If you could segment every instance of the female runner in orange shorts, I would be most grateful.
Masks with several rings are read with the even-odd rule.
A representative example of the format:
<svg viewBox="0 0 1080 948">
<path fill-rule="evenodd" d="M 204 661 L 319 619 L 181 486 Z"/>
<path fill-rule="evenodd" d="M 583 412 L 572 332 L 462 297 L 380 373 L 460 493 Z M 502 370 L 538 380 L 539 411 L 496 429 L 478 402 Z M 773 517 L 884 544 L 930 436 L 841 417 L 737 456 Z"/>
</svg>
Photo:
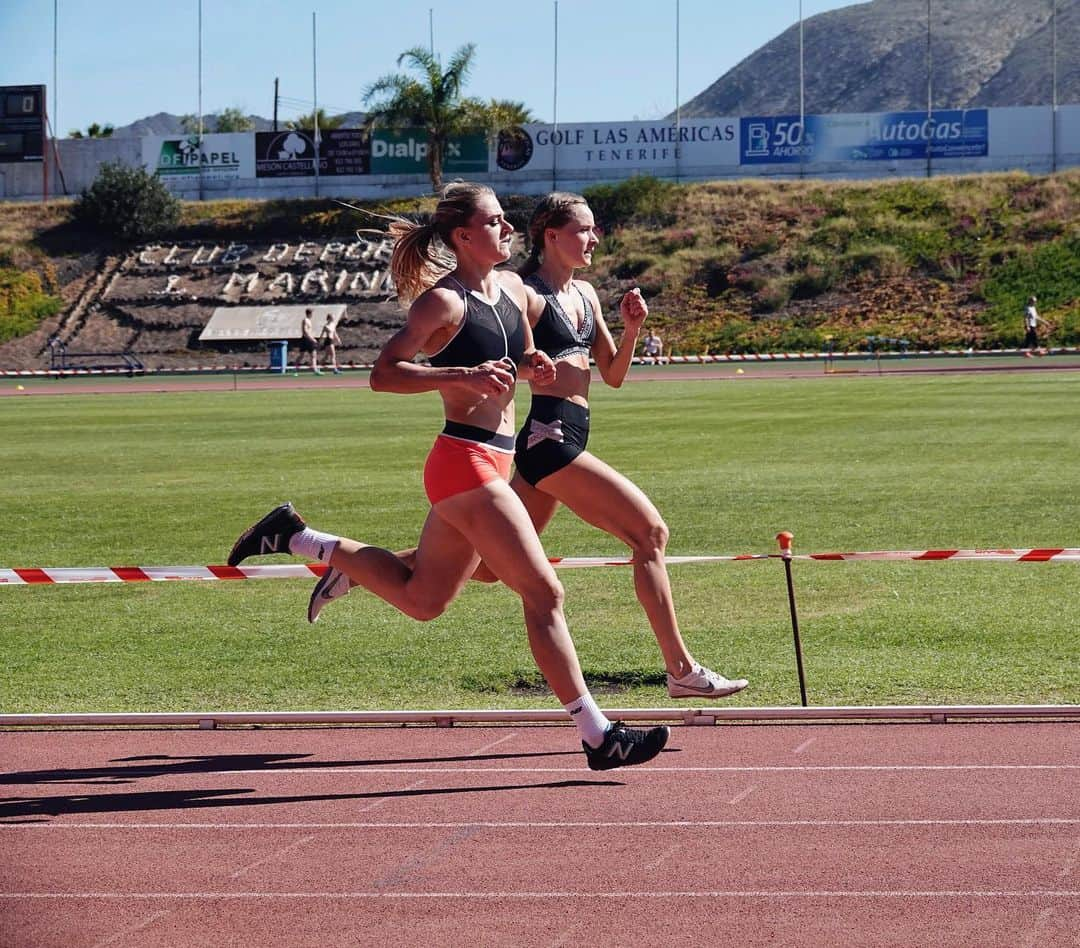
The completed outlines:
<svg viewBox="0 0 1080 948">
<path fill-rule="evenodd" d="M 382 349 L 371 375 L 371 389 L 405 394 L 438 391 L 444 404 L 445 424 L 428 457 L 423 478 L 431 505 L 415 554 L 406 561 L 387 550 L 309 528 L 288 503 L 273 510 L 239 537 L 228 559 L 230 566 L 262 553 L 291 553 L 328 563 L 332 567 L 316 586 L 308 616 L 321 600 L 334 597 L 333 584 L 360 585 L 421 622 L 438 617 L 461 590 L 483 558 L 493 574 L 521 597 L 531 650 L 539 668 L 578 728 L 589 767 L 596 770 L 641 763 L 658 754 L 668 740 L 669 728 L 633 729 L 609 721 L 597 706 L 585 684 L 563 612 L 563 590 L 543 550 L 527 510 L 508 483 L 514 440 L 514 396 L 516 375 L 540 385 L 551 384 L 556 376 L 552 360 L 535 349 L 525 312 L 528 298 L 520 276 L 494 268 L 509 259 L 513 232 L 494 193 L 483 185 L 456 183 L 445 188 L 431 222 L 424 226 L 397 219 L 390 226 L 395 245 L 390 268 L 401 299 L 411 302 L 406 324 Z M 427 356 L 429 365 L 413 362 L 420 352 Z"/>
<path fill-rule="evenodd" d="M 587 282 L 574 279 L 575 270 L 589 265 L 598 242 L 593 216 L 583 196 L 555 192 L 541 200 L 530 220 L 531 254 L 519 274 L 524 277 L 528 304 L 527 313 L 537 347 L 555 361 L 558 373 L 554 384 L 532 384 L 533 396 L 529 414 L 516 440 L 516 472 L 510 486 L 521 498 L 538 533 L 544 530 L 561 502 L 587 522 L 624 541 L 632 551 L 635 589 L 666 662 L 668 695 L 678 698 L 720 698 L 744 689 L 747 679 L 729 679 L 695 662 L 679 631 L 665 558 L 668 528 L 654 505 L 634 483 L 586 450 L 590 421 L 588 396 L 591 379 L 590 355 L 607 385 L 620 388 L 630 368 L 636 341 L 649 310 L 637 290 L 625 295 L 620 306 L 625 331 L 617 347 L 603 318 L 595 289 Z M 313 620 L 326 602 L 348 592 L 348 584 L 343 581 L 324 585 L 325 595 L 313 598 L 309 615 Z M 484 561 L 473 578 L 493 582 L 497 577 Z"/>
</svg>

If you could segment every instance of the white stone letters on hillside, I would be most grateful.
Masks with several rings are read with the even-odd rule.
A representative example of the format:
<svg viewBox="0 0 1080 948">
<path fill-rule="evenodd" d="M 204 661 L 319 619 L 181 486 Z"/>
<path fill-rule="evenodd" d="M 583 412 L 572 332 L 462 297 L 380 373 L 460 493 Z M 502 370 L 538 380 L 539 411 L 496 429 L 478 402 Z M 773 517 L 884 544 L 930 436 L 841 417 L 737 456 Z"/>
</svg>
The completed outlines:
<svg viewBox="0 0 1080 948">
<path fill-rule="evenodd" d="M 277 242 L 256 247 L 245 243 L 184 245 L 179 244 L 153 245 L 140 249 L 123 269 L 122 283 L 126 277 L 136 282 L 128 288 L 117 286 L 109 296 L 130 298 L 147 295 L 146 281 L 160 274 L 160 284 L 149 290 L 149 296 L 160 298 L 179 297 L 237 303 L 250 301 L 299 299 L 324 300 L 359 298 L 387 298 L 395 292 L 388 268 L 393 245 L 387 240 L 359 238 L 352 240 Z"/>
</svg>

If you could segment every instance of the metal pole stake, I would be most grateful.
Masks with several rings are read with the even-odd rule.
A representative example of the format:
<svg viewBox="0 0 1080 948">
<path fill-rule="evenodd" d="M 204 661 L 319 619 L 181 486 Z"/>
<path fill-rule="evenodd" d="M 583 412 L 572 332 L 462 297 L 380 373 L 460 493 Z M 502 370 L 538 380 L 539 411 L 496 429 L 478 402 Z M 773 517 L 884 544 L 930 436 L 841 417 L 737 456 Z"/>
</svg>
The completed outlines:
<svg viewBox="0 0 1080 948">
<path fill-rule="evenodd" d="M 793 632 L 802 707 L 808 706 L 802 654 L 791 568 L 793 534 L 789 531 L 782 531 L 776 535 L 785 568 L 789 603 Z"/>
</svg>

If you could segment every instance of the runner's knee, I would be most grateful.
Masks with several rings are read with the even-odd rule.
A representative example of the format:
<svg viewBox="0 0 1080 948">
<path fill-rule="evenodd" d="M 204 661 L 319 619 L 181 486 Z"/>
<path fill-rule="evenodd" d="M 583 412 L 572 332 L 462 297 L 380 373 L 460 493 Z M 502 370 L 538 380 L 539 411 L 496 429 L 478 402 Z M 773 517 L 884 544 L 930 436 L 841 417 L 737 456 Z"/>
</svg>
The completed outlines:
<svg viewBox="0 0 1080 948">
<path fill-rule="evenodd" d="M 452 600 L 452 597 L 440 596 L 429 596 L 410 599 L 402 610 L 411 618 L 424 622 L 434 620 L 442 615 Z"/>
<path fill-rule="evenodd" d="M 538 577 L 526 583 L 519 591 L 525 608 L 534 614 L 553 614 L 562 611 L 565 595 L 561 584 L 553 574 L 550 578 L 544 577 Z"/>
<path fill-rule="evenodd" d="M 649 520 L 631 537 L 630 544 L 633 551 L 633 562 L 638 563 L 649 562 L 663 557 L 669 538 L 669 530 L 663 519 L 657 515 Z"/>
</svg>

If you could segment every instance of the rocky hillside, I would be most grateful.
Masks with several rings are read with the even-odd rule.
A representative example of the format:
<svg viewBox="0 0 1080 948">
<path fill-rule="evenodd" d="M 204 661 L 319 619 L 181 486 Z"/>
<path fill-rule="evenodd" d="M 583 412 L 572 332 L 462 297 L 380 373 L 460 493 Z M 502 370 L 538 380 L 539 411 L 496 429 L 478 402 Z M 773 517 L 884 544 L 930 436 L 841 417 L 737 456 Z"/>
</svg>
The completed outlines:
<svg viewBox="0 0 1080 948">
<path fill-rule="evenodd" d="M 610 315 L 627 289 L 640 285 L 649 303 L 653 320 L 673 353 L 853 350 L 866 349 L 876 339 L 901 340 L 914 348 L 1007 347 L 1019 344 L 1024 299 L 1036 293 L 1041 314 L 1053 322 L 1052 344 L 1080 344 L 1080 169 L 1044 177 L 1008 174 L 872 182 L 752 181 L 675 185 L 644 177 L 591 189 L 587 194 L 606 235 L 590 274 Z M 183 222 L 170 239 L 134 247 L 111 245 L 73 228 L 65 204 L 0 206 L 0 369 L 47 368 L 50 336 L 59 335 L 72 350 L 132 351 L 148 368 L 267 362 L 266 344 L 205 345 L 197 339 L 215 308 L 235 305 L 344 304 L 342 360 L 366 364 L 403 319 L 385 279 L 388 248 L 378 237 L 357 238 L 355 213 L 324 202 L 207 202 L 185 205 Z M 518 230 L 523 231 L 535 198 L 505 198 L 503 203 Z M 397 203 L 395 211 L 424 213 L 431 201 Z"/>
<path fill-rule="evenodd" d="M 184 134 L 183 116 L 165 112 L 161 112 L 137 120 L 129 124 L 115 128 L 112 134 L 113 138 L 141 138 L 145 136 L 171 136 Z M 343 127 L 352 128 L 360 127 L 364 122 L 366 113 L 354 111 L 345 113 L 341 117 Z M 273 121 L 258 115 L 250 114 L 245 117 L 251 122 L 253 131 L 261 132 L 273 130 Z M 209 114 L 204 117 L 204 128 L 208 134 L 216 129 L 217 114 Z M 286 118 L 279 119 L 279 127 L 285 127 Z"/>
<path fill-rule="evenodd" d="M 803 24 L 805 106 L 807 113 L 856 113 L 926 109 L 927 101 L 927 0 L 873 0 L 810 17 Z M 952 0 L 930 4 L 930 23 L 933 99 L 934 108 L 1040 105 L 1051 103 L 1051 3 L 1031 0 Z M 681 116 L 798 114 L 799 108 L 799 32 L 797 23 L 745 59 L 682 107 Z M 1058 103 L 1080 102 L 1080 0 L 1057 0 Z"/>
</svg>

